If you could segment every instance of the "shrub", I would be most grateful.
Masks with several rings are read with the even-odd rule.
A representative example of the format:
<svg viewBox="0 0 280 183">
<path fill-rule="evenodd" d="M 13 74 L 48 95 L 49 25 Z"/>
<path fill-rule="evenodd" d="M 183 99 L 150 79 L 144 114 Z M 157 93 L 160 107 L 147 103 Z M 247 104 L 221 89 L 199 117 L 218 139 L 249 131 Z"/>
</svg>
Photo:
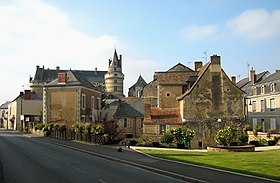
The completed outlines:
<svg viewBox="0 0 280 183">
<path fill-rule="evenodd" d="M 165 133 L 164 133 L 160 140 L 162 143 L 170 144 L 174 141 L 174 137 L 171 133 L 170 131 Z"/>
<path fill-rule="evenodd" d="M 248 143 L 248 139 L 249 139 L 248 135 L 244 134 L 241 134 L 239 138 L 238 138 L 241 143 L 244 144 Z"/>
<path fill-rule="evenodd" d="M 34 131 L 41 130 L 46 126 L 43 124 L 39 123 L 37 124 L 36 124 L 34 128 L 36 130 Z"/>
<path fill-rule="evenodd" d="M 258 132 L 262 132 L 263 130 L 262 131 L 262 126 L 261 125 L 257 125 L 254 127 L 254 131 Z"/>
<path fill-rule="evenodd" d="M 237 128 L 232 127 L 230 126 L 226 126 L 225 128 L 218 131 L 215 137 L 215 142 L 216 140 L 217 144 L 221 145 L 228 146 L 234 142 L 235 142 L 236 138 L 236 132 L 238 131 Z"/>
</svg>

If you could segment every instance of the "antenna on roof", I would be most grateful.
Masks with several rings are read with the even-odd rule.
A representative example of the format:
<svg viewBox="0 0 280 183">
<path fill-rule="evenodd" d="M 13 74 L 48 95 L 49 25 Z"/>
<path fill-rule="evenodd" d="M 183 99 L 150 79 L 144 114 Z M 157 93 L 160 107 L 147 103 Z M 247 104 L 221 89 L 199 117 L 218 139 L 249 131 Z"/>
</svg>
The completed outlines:
<svg viewBox="0 0 280 183">
<path fill-rule="evenodd" d="M 205 52 L 204 50 L 204 57 L 201 57 L 205 59 L 205 63 L 207 63 L 207 56 L 208 48 Z"/>
<path fill-rule="evenodd" d="M 187 63 L 189 67 L 191 65 L 191 61 L 187 62 Z"/>
<path fill-rule="evenodd" d="M 248 72 L 247 76 L 249 76 L 250 72 L 250 63 L 248 62 L 246 62 L 247 66 L 247 72 Z"/>
</svg>

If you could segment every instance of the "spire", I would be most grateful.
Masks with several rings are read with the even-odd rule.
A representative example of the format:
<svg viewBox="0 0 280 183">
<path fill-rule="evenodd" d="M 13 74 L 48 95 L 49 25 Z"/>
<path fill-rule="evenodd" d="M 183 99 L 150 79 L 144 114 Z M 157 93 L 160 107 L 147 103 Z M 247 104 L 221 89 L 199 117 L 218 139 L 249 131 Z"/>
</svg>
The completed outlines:
<svg viewBox="0 0 280 183">
<path fill-rule="evenodd" d="M 118 60 L 118 55 L 116 50 L 115 48 L 113 59 L 114 62 L 117 62 Z"/>
</svg>

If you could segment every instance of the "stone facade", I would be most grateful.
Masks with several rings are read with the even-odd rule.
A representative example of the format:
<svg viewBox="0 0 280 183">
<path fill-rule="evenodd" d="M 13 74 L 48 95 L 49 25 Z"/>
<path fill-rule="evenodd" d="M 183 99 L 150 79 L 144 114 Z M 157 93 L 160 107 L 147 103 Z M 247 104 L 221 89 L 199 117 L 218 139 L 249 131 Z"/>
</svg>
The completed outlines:
<svg viewBox="0 0 280 183">
<path fill-rule="evenodd" d="M 146 82 L 141 75 L 140 75 L 137 81 L 134 85 L 129 88 L 128 97 L 141 97 L 143 92 L 143 88 L 148 84 Z"/>
<path fill-rule="evenodd" d="M 244 123 L 244 92 L 233 83 L 228 77 L 221 67 L 221 63 L 220 56 L 213 55 L 210 62 L 200 69 L 195 82 L 187 82 L 188 86 L 188 90 L 177 99 L 180 101 L 180 111 L 183 121 L 190 128 L 195 130 L 196 134 L 195 138 L 191 141 L 191 148 L 205 148 L 211 145 L 215 145 L 214 137 L 217 131 L 222 128 L 225 124 L 236 126 L 240 123 Z"/>
</svg>

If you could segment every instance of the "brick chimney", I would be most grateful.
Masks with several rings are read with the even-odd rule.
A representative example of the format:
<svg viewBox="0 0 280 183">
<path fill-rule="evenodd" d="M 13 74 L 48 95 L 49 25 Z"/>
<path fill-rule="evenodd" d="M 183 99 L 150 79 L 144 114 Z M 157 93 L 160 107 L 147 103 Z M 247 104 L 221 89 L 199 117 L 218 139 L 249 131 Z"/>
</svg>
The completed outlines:
<svg viewBox="0 0 280 183">
<path fill-rule="evenodd" d="M 59 72 L 58 75 L 58 83 L 61 84 L 66 84 L 67 80 L 67 73 L 65 72 Z"/>
<path fill-rule="evenodd" d="M 25 93 L 24 96 L 24 100 L 31 100 L 31 93 L 32 95 L 31 90 L 25 90 L 24 93 Z"/>
<path fill-rule="evenodd" d="M 57 74 L 60 70 L 60 67 L 58 66 L 56 66 L 56 68 Z"/>
<path fill-rule="evenodd" d="M 203 63 L 200 61 L 196 61 L 195 64 L 195 71 L 197 71 L 201 68 Z"/>
<path fill-rule="evenodd" d="M 233 76 L 231 78 L 232 83 L 236 84 L 236 78 L 237 77 Z"/>
<path fill-rule="evenodd" d="M 252 83 L 255 84 L 256 82 L 256 78 L 255 69 L 254 71 L 253 66 L 250 71 L 249 80 L 250 81 L 254 82 Z"/>
<path fill-rule="evenodd" d="M 151 119 L 151 100 L 149 99 L 144 99 L 144 118 L 147 119 Z"/>
</svg>

